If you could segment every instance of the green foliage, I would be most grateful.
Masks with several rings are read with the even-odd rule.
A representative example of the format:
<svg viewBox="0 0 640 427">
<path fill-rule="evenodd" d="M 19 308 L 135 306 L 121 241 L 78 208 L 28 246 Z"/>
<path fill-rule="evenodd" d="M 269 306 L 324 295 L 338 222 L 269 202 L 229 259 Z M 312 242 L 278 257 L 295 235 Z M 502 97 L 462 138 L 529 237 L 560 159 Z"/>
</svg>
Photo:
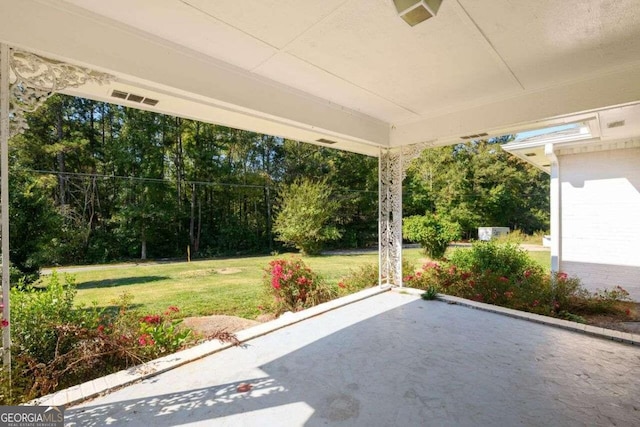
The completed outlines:
<svg viewBox="0 0 640 427">
<path fill-rule="evenodd" d="M 191 330 L 181 327 L 182 319 L 177 319 L 173 316 L 180 311 L 177 306 L 169 306 L 163 315 L 147 315 L 141 318 L 140 322 L 138 343 L 153 350 L 151 354 L 156 355 L 172 353 L 183 347 L 188 341 L 192 334 Z"/>
<path fill-rule="evenodd" d="M 266 269 L 265 284 L 269 294 L 274 297 L 273 310 L 277 315 L 287 311 L 295 312 L 331 300 L 337 296 L 337 290 L 329 285 L 319 276 L 315 273 L 300 259 L 277 259 L 270 262 Z"/>
<path fill-rule="evenodd" d="M 452 241 L 460 238 L 461 229 L 459 224 L 450 221 L 445 218 L 435 215 L 428 214 L 423 216 L 414 216 L 408 217 L 403 220 L 403 234 L 405 238 L 411 241 L 420 243 L 426 254 L 433 259 L 438 259 L 443 257 L 449 243 Z"/>
<path fill-rule="evenodd" d="M 476 236 L 478 226 L 507 226 L 513 229 L 520 229 L 527 233 L 548 228 L 549 196 L 549 181 L 548 176 L 527 163 L 505 152 L 499 146 L 513 137 L 502 137 L 489 140 L 480 140 L 452 146 L 424 150 L 420 157 L 413 162 L 408 170 L 406 182 L 407 194 L 403 199 L 407 216 L 421 214 L 426 211 L 445 213 L 449 219 L 461 225 L 464 237 L 471 238 Z"/>
<path fill-rule="evenodd" d="M 580 315 L 584 314 L 605 313 L 621 314 L 618 303 L 628 298 L 628 294 L 624 289 L 617 287 L 611 290 L 591 293 L 582 287 L 578 278 L 568 276 L 564 273 L 544 274 L 542 268 L 528 257 L 527 253 L 510 244 L 498 244 L 494 242 L 481 242 L 474 245 L 471 250 L 457 250 L 448 262 L 428 262 L 420 270 L 405 278 L 405 283 L 410 287 L 448 294 L 481 302 L 577 321 L 583 320 Z"/>
<path fill-rule="evenodd" d="M 361 290 L 372 287 L 377 286 L 379 281 L 379 268 L 377 263 L 373 264 L 366 264 L 352 270 L 345 276 L 341 278 L 338 284 L 342 294 L 348 294 L 360 291 Z"/>
<path fill-rule="evenodd" d="M 92 310 L 74 310 L 74 301 L 76 290 L 73 276 L 65 275 L 62 281 L 56 272 L 34 285 L 26 285 L 26 287 L 16 287 L 11 290 L 12 332 L 12 340 L 17 351 L 27 354 L 39 362 L 48 363 L 54 355 L 59 344 L 56 327 L 63 324 L 72 323 L 82 326 L 92 327 L 97 324 L 98 314 Z"/>
<path fill-rule="evenodd" d="M 12 266 L 16 268 L 12 273 L 12 283 L 16 283 L 20 278 L 24 278 L 27 282 L 32 282 L 37 279 L 41 265 L 45 263 L 54 246 L 54 236 L 61 223 L 61 218 L 49 196 L 52 183 L 46 179 L 38 179 L 25 173 L 12 171 L 10 182 L 10 236 L 11 246 L 10 251 Z"/>
<path fill-rule="evenodd" d="M 422 294 L 421 293 L 421 298 L 425 300 L 434 300 L 437 298 L 438 294 L 438 288 L 432 285 L 427 287 L 426 291 Z"/>
<path fill-rule="evenodd" d="M 300 250 L 304 254 L 311 255 L 318 254 L 325 242 L 338 239 L 342 234 L 336 226 L 331 223 L 340 206 L 336 201 L 331 199 L 331 188 L 325 180 L 316 182 L 306 179 L 299 179 L 291 184 L 283 186 L 279 193 L 278 199 L 279 205 L 279 211 L 275 220 L 273 229 L 278 235 L 277 239 Z"/>
<path fill-rule="evenodd" d="M 341 278 L 338 284 L 342 294 L 350 294 L 368 288 L 376 286 L 379 284 L 379 267 L 378 263 L 372 263 L 363 265 L 355 269 L 350 270 L 349 273 Z M 402 263 L 402 272 L 404 278 L 412 274 L 416 267 L 404 257 Z"/>
<path fill-rule="evenodd" d="M 541 267 L 531 259 L 526 251 L 520 248 L 515 244 L 503 244 L 493 241 L 478 241 L 473 243 L 471 249 L 457 249 L 450 257 L 450 262 L 455 265 L 460 269 L 473 271 L 478 273 L 487 272 L 491 272 L 501 276 L 511 277 L 520 274 L 525 271 L 534 272 L 541 275 Z"/>
<path fill-rule="evenodd" d="M 47 394 L 59 389 L 90 380 L 175 351 L 187 345 L 192 337 L 191 331 L 178 325 L 182 322 L 174 317 L 179 308 L 171 306 L 162 314 L 152 314 L 141 317 L 129 310 L 131 297 L 125 293 L 116 303 L 117 312 L 74 306 L 76 292 L 72 276 L 66 276 L 62 282 L 55 273 L 35 285 L 11 289 L 12 306 L 13 368 L 11 385 L 7 371 L 0 371 L 0 381 L 2 388 L 2 404 L 17 403 Z"/>
</svg>

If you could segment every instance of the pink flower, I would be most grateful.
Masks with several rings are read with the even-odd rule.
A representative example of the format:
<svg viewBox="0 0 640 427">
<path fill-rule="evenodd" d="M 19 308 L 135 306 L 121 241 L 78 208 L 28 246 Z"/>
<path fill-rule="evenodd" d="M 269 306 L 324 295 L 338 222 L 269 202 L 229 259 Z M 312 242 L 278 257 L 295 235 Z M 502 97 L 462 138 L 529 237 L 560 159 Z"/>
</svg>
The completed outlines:
<svg viewBox="0 0 640 427">
<path fill-rule="evenodd" d="M 567 273 L 561 272 L 557 274 L 559 275 L 557 276 L 560 281 L 565 281 L 568 277 Z"/>
<path fill-rule="evenodd" d="M 138 341 L 139 345 L 144 346 L 152 346 L 156 343 L 155 342 L 152 337 L 148 334 L 142 334 L 138 339 Z"/>
<path fill-rule="evenodd" d="M 338 285 L 338 287 L 343 288 L 347 287 L 346 286 L 343 282 L 339 282 Z"/>
<path fill-rule="evenodd" d="M 504 283 L 509 282 L 509 279 L 507 277 L 501 276 L 498 280 Z"/>
<path fill-rule="evenodd" d="M 506 296 L 509 300 L 510 299 L 512 298 L 514 293 L 510 291 L 505 291 L 507 292 L 504 292 L 505 298 Z"/>
<path fill-rule="evenodd" d="M 532 274 L 530 270 L 525 270 L 524 275 L 525 278 L 529 278 L 531 275 Z"/>
<path fill-rule="evenodd" d="M 539 305 L 539 301 L 538 300 L 534 300 L 532 305 L 534 306 L 532 307 L 535 307 Z"/>
<path fill-rule="evenodd" d="M 0 325 L 3 329 L 4 328 L 9 326 L 9 322 L 5 319 L 2 319 L 0 323 Z"/>
<path fill-rule="evenodd" d="M 152 324 L 160 324 L 162 321 L 162 319 L 160 315 L 146 315 L 148 316 L 144 316 L 141 320 L 143 323 Z"/>
</svg>

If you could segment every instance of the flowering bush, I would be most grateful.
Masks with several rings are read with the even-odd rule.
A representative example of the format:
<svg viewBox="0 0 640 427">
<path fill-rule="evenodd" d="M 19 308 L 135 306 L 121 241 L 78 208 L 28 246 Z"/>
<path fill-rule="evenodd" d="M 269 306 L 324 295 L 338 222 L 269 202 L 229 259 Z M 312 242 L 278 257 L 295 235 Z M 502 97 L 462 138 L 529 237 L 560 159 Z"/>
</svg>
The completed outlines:
<svg viewBox="0 0 640 427">
<path fill-rule="evenodd" d="M 421 269 L 405 277 L 404 282 L 408 286 L 429 291 L 431 295 L 438 292 L 486 303 L 579 321 L 585 321 L 577 314 L 616 313 L 619 309 L 617 303 L 628 298 L 628 294 L 624 289 L 617 287 L 611 290 L 592 293 L 583 288 L 578 278 L 570 277 L 565 273 L 544 274 L 541 267 L 534 263 L 525 252 L 512 245 L 500 245 L 493 243 L 479 243 L 470 250 L 457 250 L 448 262 L 429 262 L 423 265 Z"/>
<path fill-rule="evenodd" d="M 175 314 L 179 312 L 178 307 L 169 306 L 162 316 L 157 314 L 144 316 L 140 320 L 138 346 L 150 348 L 149 353 L 161 355 L 174 352 L 183 347 L 185 343 L 191 336 L 191 330 L 179 326 L 183 319 L 176 319 Z"/>
<path fill-rule="evenodd" d="M 327 301 L 337 296 L 337 291 L 326 283 L 322 278 L 315 273 L 299 258 L 279 259 L 271 261 L 266 269 L 265 283 L 268 290 L 274 299 L 274 311 L 278 314 L 288 311 L 298 311 Z"/>
<path fill-rule="evenodd" d="M 128 309 L 132 298 L 126 294 L 114 303 L 118 308 L 117 312 L 74 306 L 75 289 L 73 276 L 65 276 L 63 283 L 55 273 L 34 286 L 11 288 L 12 308 L 13 362 L 10 383 L 8 371 L 0 370 L 0 405 L 19 403 L 104 375 L 127 368 L 174 351 L 184 346 L 191 337 L 191 330 L 179 327 L 181 320 L 174 318 L 179 311 L 177 307 L 170 307 L 162 314 L 151 314 L 141 317 Z"/>
</svg>

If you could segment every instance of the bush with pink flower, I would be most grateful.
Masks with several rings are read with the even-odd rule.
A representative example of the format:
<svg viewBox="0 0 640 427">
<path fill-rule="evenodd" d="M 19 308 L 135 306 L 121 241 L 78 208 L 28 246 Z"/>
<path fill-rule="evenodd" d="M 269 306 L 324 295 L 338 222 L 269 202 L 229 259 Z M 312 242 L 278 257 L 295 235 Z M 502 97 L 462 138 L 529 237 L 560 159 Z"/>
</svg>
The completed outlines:
<svg viewBox="0 0 640 427">
<path fill-rule="evenodd" d="M 338 293 L 336 289 L 328 284 L 324 279 L 315 273 L 299 258 L 292 258 L 286 259 L 282 258 L 271 261 L 265 271 L 265 284 L 269 294 L 273 297 L 273 310 L 277 315 L 287 311 L 298 311 L 330 300 L 336 297 Z"/>
<path fill-rule="evenodd" d="M 620 287 L 593 293 L 583 288 L 578 278 L 569 276 L 563 272 L 548 274 L 528 256 L 527 252 L 514 245 L 489 242 L 477 242 L 469 249 L 458 250 L 447 260 L 426 263 L 417 271 L 404 278 L 405 285 L 427 291 L 424 299 L 432 299 L 436 292 L 501 306 L 579 321 L 585 321 L 579 315 L 602 313 L 616 313 L 619 308 L 618 302 L 628 300 L 628 293 Z"/>
</svg>

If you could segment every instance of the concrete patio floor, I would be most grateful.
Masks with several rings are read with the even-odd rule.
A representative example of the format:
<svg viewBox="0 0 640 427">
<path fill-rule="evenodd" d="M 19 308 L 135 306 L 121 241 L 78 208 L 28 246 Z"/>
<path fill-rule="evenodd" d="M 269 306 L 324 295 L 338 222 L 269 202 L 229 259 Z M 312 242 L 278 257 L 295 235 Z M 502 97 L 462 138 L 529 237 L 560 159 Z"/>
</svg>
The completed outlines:
<svg viewBox="0 0 640 427">
<path fill-rule="evenodd" d="M 380 294 L 303 321 L 249 341 L 242 347 L 234 347 L 67 409 L 65 417 L 69 426 L 129 425 L 134 426 L 310 426 L 321 425 L 350 426 L 399 426 L 640 425 L 640 349 L 633 346 L 514 318 L 439 301 L 424 301 L 413 295 L 395 291 Z M 241 393 L 236 389 L 243 382 L 253 386 L 249 392 Z"/>
</svg>

